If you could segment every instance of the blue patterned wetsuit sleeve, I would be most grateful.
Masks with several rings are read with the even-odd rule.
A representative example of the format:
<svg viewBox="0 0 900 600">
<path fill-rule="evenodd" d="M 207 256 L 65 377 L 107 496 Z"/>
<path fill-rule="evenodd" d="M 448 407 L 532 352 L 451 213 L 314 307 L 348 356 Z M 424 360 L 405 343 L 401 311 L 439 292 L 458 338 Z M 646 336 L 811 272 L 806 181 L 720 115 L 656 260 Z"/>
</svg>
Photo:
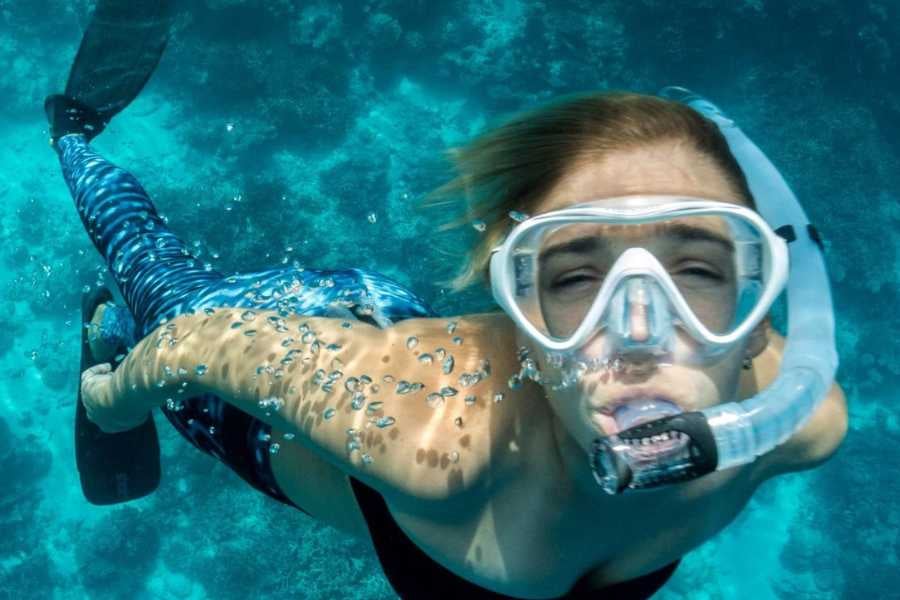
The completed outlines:
<svg viewBox="0 0 900 600">
<path fill-rule="evenodd" d="M 205 308 L 242 307 L 277 311 L 282 315 L 325 316 L 364 320 L 382 327 L 404 318 L 437 316 L 431 308 L 410 290 L 379 274 L 357 269 L 330 271 L 289 267 L 226 276 L 198 265 L 186 246 L 162 221 L 146 192 L 133 175 L 100 157 L 79 134 L 61 137 L 57 146 L 63 173 L 81 219 L 94 245 L 106 262 L 134 320 L 134 328 L 121 321 L 123 311 L 117 311 L 119 332 L 133 330 L 137 338 L 145 336 L 164 319 Z M 161 410 L 178 431 L 198 448 L 219 458 L 250 484 L 280 501 L 289 502 L 276 485 L 269 463 L 270 427 L 216 397 L 206 395 L 174 401 Z"/>
<path fill-rule="evenodd" d="M 183 312 L 184 301 L 212 283 L 221 280 L 221 274 L 206 270 L 196 263 L 185 244 L 171 232 L 157 213 L 146 192 L 134 176 L 104 159 L 91 149 L 82 135 L 68 135 L 60 139 L 57 144 L 63 174 L 75 202 L 75 206 L 91 240 L 104 259 L 126 303 L 137 323 L 136 333 L 141 336 L 152 330 L 163 316 Z"/>
</svg>

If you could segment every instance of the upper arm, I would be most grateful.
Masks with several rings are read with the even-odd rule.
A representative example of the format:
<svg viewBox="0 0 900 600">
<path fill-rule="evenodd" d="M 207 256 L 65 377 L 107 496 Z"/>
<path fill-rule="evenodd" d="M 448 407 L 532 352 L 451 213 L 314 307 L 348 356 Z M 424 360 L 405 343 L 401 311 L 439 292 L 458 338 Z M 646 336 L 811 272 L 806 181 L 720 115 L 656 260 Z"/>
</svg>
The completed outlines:
<svg viewBox="0 0 900 600">
<path fill-rule="evenodd" d="M 848 429 L 848 414 L 845 394 L 838 383 L 834 382 L 826 397 L 822 400 L 807 422 L 785 442 L 757 460 L 762 479 L 789 472 L 814 468 L 827 461 L 837 450 L 844 438 Z M 769 343 L 765 351 L 753 361 L 759 390 L 767 387 L 777 376 L 784 350 L 785 342 L 783 337 L 774 330 L 769 330 Z"/>
<path fill-rule="evenodd" d="M 209 373 L 195 378 L 204 390 L 214 392 L 260 419 L 294 432 L 297 439 L 349 475 L 354 476 L 396 501 L 406 498 L 440 498 L 476 483 L 489 454 L 487 447 L 490 399 L 506 379 L 492 375 L 468 387 L 461 386 L 460 375 L 476 373 L 492 361 L 477 341 L 480 329 L 477 319 L 459 319 L 456 331 L 449 335 L 446 319 L 409 319 L 384 330 L 356 321 L 347 329 L 340 319 L 291 317 L 281 319 L 274 313 L 260 312 L 250 322 L 242 321 L 240 309 L 218 309 L 213 317 L 189 316 L 176 319 L 176 328 L 190 330 L 193 360 L 209 365 Z M 444 348 L 445 360 L 438 358 L 437 348 Z M 421 359 L 426 352 L 432 356 L 431 362 Z M 459 346 L 452 341 L 457 336 L 463 340 Z"/>
</svg>

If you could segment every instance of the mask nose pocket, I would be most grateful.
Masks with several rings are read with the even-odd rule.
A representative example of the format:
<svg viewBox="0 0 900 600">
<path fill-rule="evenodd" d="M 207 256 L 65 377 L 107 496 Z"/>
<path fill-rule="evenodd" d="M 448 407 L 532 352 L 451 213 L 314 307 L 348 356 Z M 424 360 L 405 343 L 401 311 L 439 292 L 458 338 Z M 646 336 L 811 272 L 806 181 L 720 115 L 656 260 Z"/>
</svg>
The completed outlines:
<svg viewBox="0 0 900 600">
<path fill-rule="evenodd" d="M 608 333 L 618 352 L 629 353 L 637 351 L 655 353 L 661 351 L 667 346 L 671 336 L 672 321 L 663 292 L 654 281 L 645 276 L 632 276 L 623 280 L 613 294 L 606 318 L 608 325 Z"/>
</svg>

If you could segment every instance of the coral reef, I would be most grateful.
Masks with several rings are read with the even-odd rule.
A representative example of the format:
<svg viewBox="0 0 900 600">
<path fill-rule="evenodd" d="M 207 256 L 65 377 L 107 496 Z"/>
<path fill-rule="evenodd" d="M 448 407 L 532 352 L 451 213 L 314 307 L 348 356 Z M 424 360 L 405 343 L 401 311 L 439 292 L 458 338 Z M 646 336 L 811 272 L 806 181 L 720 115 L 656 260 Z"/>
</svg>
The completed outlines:
<svg viewBox="0 0 900 600">
<path fill-rule="evenodd" d="M 189 242 L 196 259 L 226 273 L 292 262 L 323 268 L 364 267 L 381 271 L 414 289 L 445 314 L 495 309 L 486 289 L 450 296 L 439 281 L 453 276 L 478 233 L 470 228 L 441 234 L 436 229 L 459 209 L 419 210 L 421 200 L 449 175 L 441 153 L 516 111 L 562 94 L 609 88 L 653 92 L 670 83 L 690 86 L 722 105 L 781 168 L 824 237 L 837 313 L 841 381 L 851 404 L 851 435 L 836 457 L 821 469 L 796 476 L 808 489 L 800 507 L 776 493 L 778 481 L 759 492 L 768 499 L 746 510 L 770 519 L 790 518 L 788 538 L 766 551 L 778 553 L 781 571 L 771 578 L 771 595 L 788 598 L 884 597 L 899 586 L 895 464 L 900 428 L 890 393 L 900 382 L 897 341 L 898 264 L 900 104 L 896 80 L 900 5 L 876 0 L 765 1 L 563 0 L 347 0 L 206 0 L 180 4 L 174 35 L 159 68 L 139 99 L 113 121 L 94 145 L 110 159 L 135 173 L 175 232 Z M 393 598 L 393 594 L 368 547 L 259 495 L 221 465 L 194 450 L 160 418 L 165 478 L 157 494 L 125 508 L 91 508 L 80 499 L 72 452 L 71 422 L 78 364 L 81 292 L 104 282 L 105 268 L 85 235 L 47 143 L 41 105 L 44 95 L 61 89 L 94 1 L 0 2 L 0 48 L 3 142 L 0 146 L 0 314 L 3 318 L 0 355 L 6 374 L 0 381 L 0 598 L 134 597 L 138 594 L 220 598 L 259 596 Z M 712 543 L 692 554 L 659 597 L 740 597 L 741 580 L 724 576 Z M 734 524 L 732 535 L 751 534 L 749 520 Z"/>
</svg>

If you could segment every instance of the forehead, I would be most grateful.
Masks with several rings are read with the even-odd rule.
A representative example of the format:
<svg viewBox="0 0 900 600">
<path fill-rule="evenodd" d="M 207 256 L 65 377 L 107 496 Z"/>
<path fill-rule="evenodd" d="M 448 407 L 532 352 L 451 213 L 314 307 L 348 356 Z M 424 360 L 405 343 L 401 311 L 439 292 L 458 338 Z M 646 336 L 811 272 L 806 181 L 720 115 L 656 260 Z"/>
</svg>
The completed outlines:
<svg viewBox="0 0 900 600">
<path fill-rule="evenodd" d="M 746 205 L 720 169 L 709 159 L 682 142 L 671 141 L 654 145 L 610 152 L 601 159 L 586 157 L 576 161 L 570 169 L 530 213 L 537 214 L 559 209 L 581 202 L 594 199 L 640 194 L 659 194 L 689 196 L 716 200 L 732 204 Z"/>
<path fill-rule="evenodd" d="M 542 241 L 543 248 L 580 239 L 599 240 L 599 244 L 593 244 L 597 248 L 609 249 L 620 243 L 629 244 L 639 242 L 643 244 L 655 242 L 673 242 L 679 244 L 694 242 L 715 243 L 727 250 L 733 250 L 728 224 L 722 218 L 714 216 L 701 216 L 697 217 L 681 217 L 660 222 L 637 224 L 610 224 L 584 223 L 562 226 L 550 232 Z"/>
</svg>

